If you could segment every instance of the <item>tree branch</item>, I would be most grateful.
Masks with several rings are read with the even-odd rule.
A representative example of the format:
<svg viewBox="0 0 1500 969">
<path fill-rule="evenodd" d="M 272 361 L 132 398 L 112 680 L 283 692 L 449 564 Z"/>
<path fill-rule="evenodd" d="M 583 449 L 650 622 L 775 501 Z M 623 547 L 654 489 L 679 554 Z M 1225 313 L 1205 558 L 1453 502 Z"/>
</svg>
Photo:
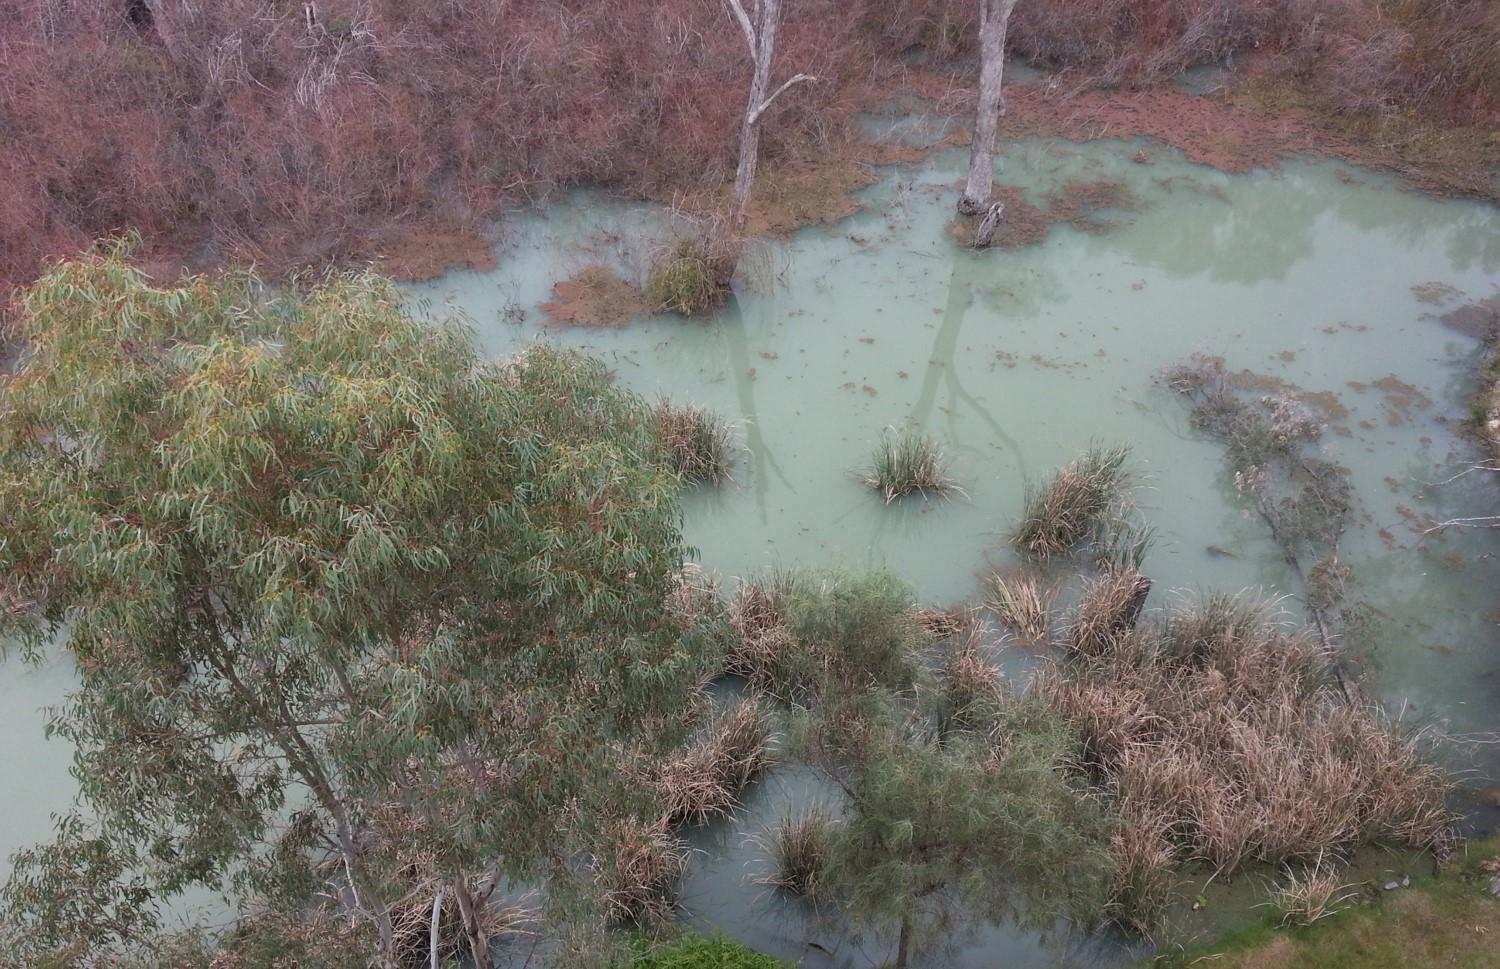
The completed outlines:
<svg viewBox="0 0 1500 969">
<path fill-rule="evenodd" d="M 725 0 L 726 5 L 738 23 L 745 37 L 752 59 L 756 59 L 757 53 L 756 35 L 750 20 L 740 0 Z"/>
<path fill-rule="evenodd" d="M 787 81 L 763 101 L 759 107 L 750 115 L 749 124 L 755 124 L 763 113 L 770 107 L 774 100 L 792 86 L 802 81 L 815 82 L 817 77 L 799 73 Z"/>
</svg>

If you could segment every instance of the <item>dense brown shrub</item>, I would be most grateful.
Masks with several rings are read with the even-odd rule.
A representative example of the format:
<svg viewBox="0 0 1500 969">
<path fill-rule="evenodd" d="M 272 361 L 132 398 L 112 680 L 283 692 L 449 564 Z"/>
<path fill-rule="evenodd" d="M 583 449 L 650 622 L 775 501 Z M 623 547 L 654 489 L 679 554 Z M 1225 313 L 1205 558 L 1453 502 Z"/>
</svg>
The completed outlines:
<svg viewBox="0 0 1500 969">
<path fill-rule="evenodd" d="M 0 0 L 0 287 L 32 277 L 43 259 L 78 249 L 100 235 L 132 227 L 144 236 L 147 258 L 208 264 L 248 257 L 271 269 L 413 248 L 413 226 L 448 238 L 502 206 L 586 182 L 652 196 L 715 188 L 732 166 L 749 60 L 742 39 L 716 0 L 318 0 L 317 4 L 241 0 Z M 1491 0 L 1054 0 L 1019 5 L 1011 34 L 1013 53 L 1107 83 L 1157 82 L 1191 66 L 1254 51 L 1271 55 L 1281 74 L 1307 79 L 1339 111 L 1419 108 L 1473 121 L 1500 106 L 1500 11 Z M 970 71 L 976 5 L 970 0 L 801 0 L 786 4 L 777 71 L 803 70 L 823 80 L 791 90 L 767 119 L 761 150 L 783 160 L 841 139 L 870 82 L 894 93 L 912 60 Z"/>
</svg>

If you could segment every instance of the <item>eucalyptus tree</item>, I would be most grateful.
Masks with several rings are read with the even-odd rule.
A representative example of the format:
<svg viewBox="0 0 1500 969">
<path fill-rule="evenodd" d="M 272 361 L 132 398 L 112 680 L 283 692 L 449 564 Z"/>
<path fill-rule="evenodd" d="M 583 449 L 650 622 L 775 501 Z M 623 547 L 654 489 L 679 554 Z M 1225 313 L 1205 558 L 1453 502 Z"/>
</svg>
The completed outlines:
<svg viewBox="0 0 1500 969">
<path fill-rule="evenodd" d="M 130 267 L 121 243 L 51 269 L 18 300 L 23 361 L 0 387 L 0 632 L 33 658 L 51 641 L 64 641 L 78 668 L 79 687 L 55 714 L 51 728 L 74 744 L 82 814 L 60 820 L 57 841 L 22 855 L 5 893 L 6 936 L 38 964 L 112 958 L 152 931 L 161 901 L 193 885 L 229 890 L 300 919 L 317 910 L 353 928 L 373 965 L 398 962 L 397 913 L 441 911 L 452 897 L 473 964 L 488 965 L 485 908 L 493 892 L 574 869 L 604 810 L 626 810 L 641 796 L 620 763 L 678 740 L 686 693 L 701 677 L 702 650 L 665 604 L 683 556 L 673 474 L 664 467 L 641 401 L 613 387 L 598 364 L 540 346 L 500 365 L 481 360 L 460 325 L 413 320 L 392 284 L 372 274 L 338 275 L 304 291 L 269 300 L 248 273 L 155 286 Z"/>
</svg>

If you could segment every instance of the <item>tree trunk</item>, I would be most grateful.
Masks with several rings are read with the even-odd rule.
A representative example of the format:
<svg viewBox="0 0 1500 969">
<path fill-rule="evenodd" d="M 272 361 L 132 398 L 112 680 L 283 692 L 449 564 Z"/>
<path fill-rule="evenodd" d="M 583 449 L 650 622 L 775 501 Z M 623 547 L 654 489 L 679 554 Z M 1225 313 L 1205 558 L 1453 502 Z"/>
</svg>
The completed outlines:
<svg viewBox="0 0 1500 969">
<path fill-rule="evenodd" d="M 971 160 L 964 191 L 958 203 L 958 211 L 965 215 L 977 215 L 988 207 L 993 186 L 993 153 L 999 121 L 1004 111 L 1002 88 L 1006 39 L 1009 19 L 1017 0 L 980 0 L 980 20 L 979 37 L 981 64 L 975 123 L 971 144 Z"/>
<path fill-rule="evenodd" d="M 753 24 L 741 0 L 724 0 L 745 37 L 752 60 L 753 70 L 741 134 L 737 170 L 732 199 L 732 228 L 737 233 L 742 232 L 745 223 L 758 160 L 758 146 L 761 118 L 777 97 L 799 82 L 816 80 L 806 75 L 796 74 L 774 91 L 770 91 L 770 79 L 780 15 L 781 0 L 762 0 L 752 5 L 756 18 Z"/>
<path fill-rule="evenodd" d="M 455 897 L 458 903 L 465 936 L 468 943 L 474 969 L 492 969 L 493 962 L 490 951 L 490 940 L 483 927 L 481 907 L 470 891 L 468 884 L 461 878 L 454 882 Z"/>
<path fill-rule="evenodd" d="M 907 969 L 909 956 L 910 930 L 909 920 L 904 916 L 900 924 L 897 953 L 894 965 L 896 969 Z"/>
<path fill-rule="evenodd" d="M 440 883 L 435 894 L 430 917 L 429 936 L 429 959 L 430 969 L 440 969 L 441 927 L 441 910 L 444 893 L 446 886 Z"/>
</svg>

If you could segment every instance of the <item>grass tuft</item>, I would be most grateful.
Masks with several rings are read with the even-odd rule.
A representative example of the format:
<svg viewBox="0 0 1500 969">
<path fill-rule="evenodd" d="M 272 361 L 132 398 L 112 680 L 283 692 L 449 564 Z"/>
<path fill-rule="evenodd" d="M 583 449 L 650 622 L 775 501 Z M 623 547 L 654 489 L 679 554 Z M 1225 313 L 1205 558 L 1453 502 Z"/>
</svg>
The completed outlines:
<svg viewBox="0 0 1500 969">
<path fill-rule="evenodd" d="M 1336 869 L 1320 857 L 1314 864 L 1299 871 L 1286 866 L 1286 880 L 1274 889 L 1271 896 L 1271 903 L 1281 914 L 1281 925 L 1307 926 L 1347 908 L 1347 903 L 1358 895 L 1357 891 L 1350 891 L 1351 886 L 1342 882 Z"/>
<path fill-rule="evenodd" d="M 1046 485 L 1027 483 L 1023 520 L 1011 538 L 1022 552 L 1039 557 L 1067 554 L 1085 542 L 1098 537 L 1130 485 L 1131 477 L 1126 467 L 1130 449 L 1121 446 L 1109 449 L 1094 447 L 1059 471 Z"/>
<path fill-rule="evenodd" d="M 819 898 L 820 878 L 825 862 L 832 820 L 824 808 L 818 805 L 809 805 L 796 813 L 783 816 L 774 828 L 766 833 L 763 840 L 767 842 L 774 866 L 773 871 L 759 878 L 760 883 L 812 900 Z"/>
<path fill-rule="evenodd" d="M 993 573 L 989 580 L 989 591 L 985 601 L 1000 619 L 1022 637 L 1034 642 L 1042 642 L 1046 640 L 1051 624 L 1051 612 L 1056 593 L 1055 588 L 1045 585 L 1039 576 L 1029 570 L 1007 574 Z"/>
<path fill-rule="evenodd" d="M 896 434 L 888 429 L 874 454 L 871 466 L 860 479 L 865 485 L 883 496 L 887 504 L 907 495 L 918 494 L 946 497 L 957 490 L 957 483 L 946 474 L 946 461 L 940 446 L 934 441 L 913 430 L 907 430 Z"/>
<path fill-rule="evenodd" d="M 682 238 L 659 256 L 647 275 L 645 294 L 648 301 L 660 310 L 687 316 L 706 315 L 721 306 L 728 297 L 729 289 L 724 281 L 726 268 L 732 271 L 733 265 L 726 255 L 716 252 L 716 246 L 702 239 Z"/>
<path fill-rule="evenodd" d="M 656 435 L 673 469 L 686 482 L 716 485 L 728 479 L 732 474 L 734 443 L 730 427 L 723 419 L 703 408 L 677 405 L 662 399 L 654 409 L 654 422 Z"/>
</svg>

